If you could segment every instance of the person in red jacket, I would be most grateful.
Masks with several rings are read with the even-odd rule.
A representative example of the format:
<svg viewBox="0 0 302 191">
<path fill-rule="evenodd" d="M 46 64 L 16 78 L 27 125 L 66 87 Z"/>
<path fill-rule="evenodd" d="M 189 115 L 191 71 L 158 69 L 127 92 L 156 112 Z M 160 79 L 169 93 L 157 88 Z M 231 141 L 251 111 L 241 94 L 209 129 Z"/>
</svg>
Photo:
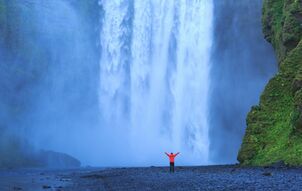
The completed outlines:
<svg viewBox="0 0 302 191">
<path fill-rule="evenodd" d="M 178 152 L 175 154 L 173 154 L 172 151 L 169 155 L 166 151 L 165 154 L 169 157 L 170 165 L 170 173 L 173 172 L 174 174 L 174 165 L 175 157 L 180 153 Z"/>
</svg>

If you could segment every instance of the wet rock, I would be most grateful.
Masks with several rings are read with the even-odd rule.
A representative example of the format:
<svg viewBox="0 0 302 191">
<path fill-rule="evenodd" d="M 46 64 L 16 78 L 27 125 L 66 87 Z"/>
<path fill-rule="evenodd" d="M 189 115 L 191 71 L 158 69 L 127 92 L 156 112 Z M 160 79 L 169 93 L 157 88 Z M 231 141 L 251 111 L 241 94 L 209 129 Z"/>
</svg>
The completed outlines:
<svg viewBox="0 0 302 191">
<path fill-rule="evenodd" d="M 284 161 L 280 160 L 282 161 L 278 161 L 272 164 L 271 167 L 276 168 L 286 168 L 287 166 Z"/>
<path fill-rule="evenodd" d="M 91 175 L 81 176 L 81 178 L 87 178 L 98 179 L 103 178 L 103 176 L 96 174 L 89 174 Z"/>
<path fill-rule="evenodd" d="M 292 89 L 293 93 L 297 92 L 298 90 L 302 89 L 302 79 L 298 78 L 300 79 L 297 78 L 295 79 L 294 80 L 292 85 Z"/>
<path fill-rule="evenodd" d="M 44 185 L 41 187 L 44 189 L 50 189 L 51 187 L 52 186 Z"/>
<path fill-rule="evenodd" d="M 267 176 L 272 176 L 272 173 L 270 172 L 265 172 L 263 173 L 262 174 L 262 175 Z"/>
<path fill-rule="evenodd" d="M 67 182 L 72 180 L 68 178 L 61 178 L 60 181 Z"/>
</svg>

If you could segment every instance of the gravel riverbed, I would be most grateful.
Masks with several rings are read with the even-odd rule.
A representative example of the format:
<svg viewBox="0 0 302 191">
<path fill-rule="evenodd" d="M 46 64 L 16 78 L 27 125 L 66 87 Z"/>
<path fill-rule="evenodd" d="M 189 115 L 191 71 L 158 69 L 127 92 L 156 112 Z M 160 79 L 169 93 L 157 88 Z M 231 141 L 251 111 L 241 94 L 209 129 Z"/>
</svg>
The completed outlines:
<svg viewBox="0 0 302 191">
<path fill-rule="evenodd" d="M 69 170 L 44 170 L 38 169 L 0 170 L 0 190 L 22 190 L 37 191 L 41 190 L 70 191 L 98 191 L 107 190 L 111 191 L 118 190 L 140 190 L 174 190 L 186 190 L 190 191 L 199 190 L 274 190 L 302 190 L 302 167 L 297 168 L 247 167 L 240 167 L 232 165 L 226 166 L 211 166 L 189 167 L 176 167 L 176 172 L 173 174 L 169 173 L 168 167 L 123 168 L 108 168 L 104 169 L 94 168 L 88 168 Z"/>
</svg>

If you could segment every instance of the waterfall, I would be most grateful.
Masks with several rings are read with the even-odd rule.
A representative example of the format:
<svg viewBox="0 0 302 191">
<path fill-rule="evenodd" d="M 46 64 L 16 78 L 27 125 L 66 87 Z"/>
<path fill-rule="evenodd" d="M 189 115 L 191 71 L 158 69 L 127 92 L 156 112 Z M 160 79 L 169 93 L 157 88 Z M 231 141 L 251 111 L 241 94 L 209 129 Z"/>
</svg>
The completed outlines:
<svg viewBox="0 0 302 191">
<path fill-rule="evenodd" d="M 2 117 L 1 138 L 3 145 L 15 145 L 15 140 L 19 141 L 20 151 L 49 150 L 66 153 L 80 159 L 83 165 L 104 166 L 141 166 L 166 164 L 167 160 L 163 152 L 181 152 L 176 163 L 185 165 L 204 164 L 228 164 L 237 162 L 237 154 L 244 134 L 246 117 L 251 107 L 259 102 L 259 97 L 268 81 L 277 71 L 277 62 L 272 47 L 263 37 L 261 29 L 261 15 L 262 0 L 251 1 L 221 0 L 104 0 L 80 1 L 70 0 L 52 1 L 22 0 L 24 1 L 3 1 L 0 7 L 4 8 L 0 17 L 0 25 L 1 89 L 0 113 Z M 1 153 L 5 153 L 12 147 L 2 147 Z M 17 156 L 18 149 L 13 149 L 11 156 Z"/>
<path fill-rule="evenodd" d="M 207 121 L 210 57 L 210 53 L 212 37 L 212 18 L 213 6 L 211 0 L 177 0 L 173 1 L 167 0 L 109 0 L 98 1 L 101 8 L 100 39 L 101 52 L 100 63 L 100 82 L 99 99 L 102 123 L 102 139 L 109 139 L 108 148 L 117 151 L 117 157 L 121 152 L 125 158 L 135 164 L 163 164 L 163 151 L 179 151 L 186 157 L 180 157 L 180 161 L 188 164 L 204 164 L 208 163 L 209 142 L 208 133 L 209 126 Z"/>
</svg>

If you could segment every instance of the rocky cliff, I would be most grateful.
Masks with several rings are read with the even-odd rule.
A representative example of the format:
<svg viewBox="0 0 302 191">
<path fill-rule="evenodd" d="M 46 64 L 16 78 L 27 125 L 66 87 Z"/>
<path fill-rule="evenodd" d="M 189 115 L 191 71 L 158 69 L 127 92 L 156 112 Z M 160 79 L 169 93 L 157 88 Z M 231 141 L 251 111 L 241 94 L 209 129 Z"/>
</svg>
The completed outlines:
<svg viewBox="0 0 302 191">
<path fill-rule="evenodd" d="M 302 0 L 264 0 L 263 9 L 263 31 L 266 39 L 273 45 L 279 61 L 279 71 L 274 78 L 270 80 L 261 96 L 259 105 L 252 107 L 247 117 L 247 128 L 238 157 L 241 164 L 248 165 L 268 165 L 279 161 L 283 161 L 287 164 L 292 165 L 302 165 L 302 39 Z"/>
</svg>

